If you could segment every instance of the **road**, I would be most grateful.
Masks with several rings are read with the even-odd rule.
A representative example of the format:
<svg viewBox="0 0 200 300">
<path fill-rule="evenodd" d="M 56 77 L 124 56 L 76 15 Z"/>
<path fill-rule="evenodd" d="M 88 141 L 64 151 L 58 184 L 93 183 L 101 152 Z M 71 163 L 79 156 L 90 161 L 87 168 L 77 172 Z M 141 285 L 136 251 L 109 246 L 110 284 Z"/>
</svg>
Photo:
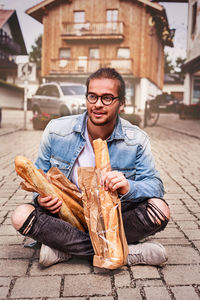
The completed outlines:
<svg viewBox="0 0 200 300">
<path fill-rule="evenodd" d="M 181 300 L 185 299 L 196 300 L 200 298 L 200 161 L 199 157 L 200 149 L 200 142 L 198 138 L 184 134 L 184 127 L 181 134 L 160 126 L 145 129 L 150 137 L 156 165 L 164 182 L 166 193 L 165 198 L 169 204 L 171 212 L 171 219 L 166 229 L 155 235 L 153 239 L 160 242 L 166 247 L 169 258 L 165 267 L 140 266 L 125 267 L 114 271 L 106 271 L 93 267 L 89 262 L 78 259 L 73 259 L 69 262 L 58 264 L 49 268 L 43 269 L 38 265 L 39 250 L 27 249 L 22 246 L 31 240 L 21 236 L 12 228 L 10 217 L 13 210 L 17 205 L 31 200 L 31 194 L 20 189 L 19 184 L 21 180 L 16 175 L 14 169 L 14 159 L 17 154 L 24 155 L 34 162 L 42 132 L 30 129 L 18 131 L 0 136 L 0 221 L 0 299 L 41 299 L 108 300 L 133 300 Z M 193 131 L 200 124 L 194 123 Z"/>
</svg>

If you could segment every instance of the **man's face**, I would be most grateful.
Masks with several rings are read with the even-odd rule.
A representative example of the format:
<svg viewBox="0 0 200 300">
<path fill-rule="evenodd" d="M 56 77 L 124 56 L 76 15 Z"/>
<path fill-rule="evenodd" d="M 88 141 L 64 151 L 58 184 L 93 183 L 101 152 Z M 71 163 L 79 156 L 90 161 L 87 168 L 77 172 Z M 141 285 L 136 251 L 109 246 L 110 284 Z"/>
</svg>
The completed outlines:
<svg viewBox="0 0 200 300">
<path fill-rule="evenodd" d="M 90 120 L 94 125 L 98 126 L 102 126 L 110 123 L 112 126 L 115 122 L 118 114 L 122 108 L 123 110 L 124 104 L 120 104 L 119 99 L 115 99 L 109 106 L 107 106 L 102 103 L 100 98 L 98 98 L 97 102 L 94 104 L 92 104 L 87 101 L 86 102 L 88 114 Z M 112 95 L 113 97 L 117 97 L 118 95 L 118 87 L 119 83 L 117 79 L 112 79 L 102 78 L 100 79 L 92 79 L 89 84 L 88 89 L 88 93 L 93 93 L 97 95 L 97 96 L 101 96 L 106 94 L 108 95 Z"/>
</svg>

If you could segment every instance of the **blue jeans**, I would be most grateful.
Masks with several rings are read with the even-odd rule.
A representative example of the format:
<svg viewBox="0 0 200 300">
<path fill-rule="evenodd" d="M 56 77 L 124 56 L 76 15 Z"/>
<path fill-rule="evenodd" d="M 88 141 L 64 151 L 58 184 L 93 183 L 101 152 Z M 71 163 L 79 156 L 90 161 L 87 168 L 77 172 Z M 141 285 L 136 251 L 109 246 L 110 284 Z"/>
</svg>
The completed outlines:
<svg viewBox="0 0 200 300">
<path fill-rule="evenodd" d="M 34 204 L 35 209 L 29 216 L 19 231 L 23 235 L 28 236 L 41 243 L 69 254 L 84 258 L 92 258 L 94 252 L 88 231 L 84 233 L 67 222 L 60 219 L 45 209 L 38 205 Z M 148 199 L 141 199 L 141 202 L 134 203 L 131 201 L 122 202 L 122 215 L 125 233 L 128 244 L 135 243 L 144 238 L 163 230 L 166 226 L 169 220 L 164 215 L 156 206 L 148 202 Z M 152 221 L 149 216 L 149 213 L 153 218 L 157 217 L 161 222 Z M 161 214 L 162 218 L 159 218 Z"/>
</svg>

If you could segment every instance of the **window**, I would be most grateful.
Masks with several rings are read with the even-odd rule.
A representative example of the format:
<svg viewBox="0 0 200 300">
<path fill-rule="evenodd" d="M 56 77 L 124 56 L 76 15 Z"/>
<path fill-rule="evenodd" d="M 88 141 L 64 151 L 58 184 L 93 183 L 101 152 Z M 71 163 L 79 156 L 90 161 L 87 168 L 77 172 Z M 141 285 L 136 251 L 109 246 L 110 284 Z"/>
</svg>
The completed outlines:
<svg viewBox="0 0 200 300">
<path fill-rule="evenodd" d="M 112 10 L 107 10 L 107 13 L 106 18 L 107 22 L 117 22 L 118 20 L 118 10 L 114 9 Z"/>
<path fill-rule="evenodd" d="M 117 53 L 117 57 L 120 58 L 126 58 L 126 59 L 130 58 L 130 49 L 128 48 L 118 48 Z"/>
<path fill-rule="evenodd" d="M 197 2 L 193 4 L 192 9 L 192 19 L 191 30 L 191 34 L 194 34 L 196 29 L 196 25 L 197 13 Z"/>
<path fill-rule="evenodd" d="M 74 23 L 84 23 L 85 21 L 85 11 L 75 11 L 74 14 Z"/>
<path fill-rule="evenodd" d="M 98 59 L 99 57 L 99 48 L 90 48 L 89 51 L 89 58 Z"/>
<path fill-rule="evenodd" d="M 59 92 L 57 87 L 52 85 L 50 87 L 49 85 L 48 95 L 52 97 L 59 97 Z"/>
<path fill-rule="evenodd" d="M 59 58 L 62 59 L 69 59 L 71 55 L 71 49 L 69 48 L 61 48 L 59 51 Z"/>
<path fill-rule="evenodd" d="M 192 102 L 191 100 L 192 104 L 195 104 L 200 102 L 200 77 L 195 76 L 194 78 L 193 89 L 193 93 Z"/>
</svg>

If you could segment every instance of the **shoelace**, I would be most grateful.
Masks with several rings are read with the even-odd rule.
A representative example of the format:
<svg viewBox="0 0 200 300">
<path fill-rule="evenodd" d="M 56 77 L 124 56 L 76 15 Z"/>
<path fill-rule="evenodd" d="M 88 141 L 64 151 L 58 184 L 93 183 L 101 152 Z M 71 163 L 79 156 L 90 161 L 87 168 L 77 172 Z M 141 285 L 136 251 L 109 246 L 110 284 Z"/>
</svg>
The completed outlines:
<svg viewBox="0 0 200 300">
<path fill-rule="evenodd" d="M 130 265 L 139 264 L 144 262 L 144 260 L 143 256 L 141 252 L 136 253 L 130 254 L 128 256 L 128 262 Z"/>
</svg>

